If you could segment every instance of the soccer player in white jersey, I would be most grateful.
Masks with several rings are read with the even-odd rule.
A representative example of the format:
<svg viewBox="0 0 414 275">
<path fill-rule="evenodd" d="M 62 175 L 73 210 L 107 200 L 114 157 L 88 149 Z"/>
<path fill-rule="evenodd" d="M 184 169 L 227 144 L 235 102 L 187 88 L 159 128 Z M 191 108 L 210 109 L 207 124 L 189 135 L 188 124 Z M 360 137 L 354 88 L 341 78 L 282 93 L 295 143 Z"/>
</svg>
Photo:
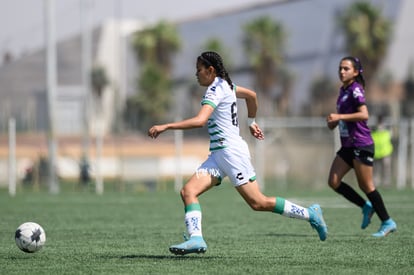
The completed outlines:
<svg viewBox="0 0 414 275">
<path fill-rule="evenodd" d="M 233 84 L 223 64 L 222 58 L 215 52 L 204 52 L 197 58 L 196 67 L 196 76 L 200 85 L 208 87 L 201 101 L 201 108 L 197 115 L 191 118 L 176 122 L 152 126 L 148 131 L 148 136 L 155 139 L 163 132 L 167 130 L 183 130 L 202 127 L 206 125 L 210 138 L 210 154 L 205 162 L 201 164 L 194 174 L 183 187 L 180 192 L 185 208 L 185 223 L 188 235 L 183 243 L 171 246 L 169 251 L 180 256 L 190 253 L 203 253 L 208 249 L 202 234 L 202 214 L 198 197 L 205 192 L 220 183 L 224 177 L 228 176 L 235 188 L 252 209 L 256 211 L 267 211 L 277 213 L 289 217 L 307 221 L 318 233 L 320 240 L 324 241 L 327 236 L 327 227 L 323 218 L 320 206 L 316 204 L 306 208 L 289 201 L 281 197 L 267 197 L 262 193 L 256 180 L 255 172 L 251 163 L 250 154 L 247 144 L 239 134 L 239 125 L 236 102 L 238 97 L 246 100 L 248 116 L 248 123 L 251 134 L 256 138 L 260 140 L 264 139 L 264 134 L 255 121 L 258 104 L 256 95 L 254 91 Z"/>
</svg>

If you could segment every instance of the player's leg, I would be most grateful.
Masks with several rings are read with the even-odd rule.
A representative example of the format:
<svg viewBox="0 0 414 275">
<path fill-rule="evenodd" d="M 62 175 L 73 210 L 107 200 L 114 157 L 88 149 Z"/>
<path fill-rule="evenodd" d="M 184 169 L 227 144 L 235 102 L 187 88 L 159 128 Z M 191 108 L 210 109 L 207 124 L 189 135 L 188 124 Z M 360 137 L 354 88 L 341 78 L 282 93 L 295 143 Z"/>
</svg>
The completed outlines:
<svg viewBox="0 0 414 275">
<path fill-rule="evenodd" d="M 248 181 L 247 183 L 236 186 L 236 189 L 243 198 L 252 209 L 256 211 L 273 211 L 275 207 L 276 201 L 276 197 L 268 197 L 263 194 L 260 190 L 258 184 L 256 180 L 252 181 Z"/>
<path fill-rule="evenodd" d="M 373 175 L 373 167 L 365 164 L 359 161 L 355 161 L 354 166 L 355 172 L 359 186 L 364 192 L 367 196 L 372 205 L 373 208 L 377 214 L 381 221 L 381 225 L 377 233 L 373 234 L 373 236 L 378 237 L 383 237 L 387 235 L 392 232 L 396 231 L 397 226 L 395 222 L 391 219 L 388 213 L 384 203 L 381 195 L 376 189 L 372 179 Z"/>
<path fill-rule="evenodd" d="M 342 181 L 343 178 L 352 168 L 343 158 L 337 155 L 332 162 L 328 178 L 328 185 L 334 190 L 338 192 L 338 187 L 339 189 L 342 184 L 344 184 Z"/>
<path fill-rule="evenodd" d="M 205 168 L 199 168 L 198 170 L 183 187 L 180 192 L 181 197 L 184 203 L 185 215 L 185 219 L 184 217 L 187 232 L 184 236 L 185 240 L 184 242 L 170 247 L 171 253 L 182 255 L 190 253 L 204 253 L 207 249 L 207 245 L 203 239 L 202 230 L 202 216 L 201 207 L 199 203 L 198 196 L 205 192 L 214 186 L 219 182 L 217 178 L 211 175 L 208 171 L 213 171 L 212 168 L 207 169 Z M 203 165 L 209 162 L 207 161 Z"/>
<path fill-rule="evenodd" d="M 362 218 L 361 228 L 364 229 L 370 224 L 371 218 L 374 212 L 373 208 L 370 201 L 365 199 L 356 192 L 354 188 L 342 181 L 343 177 L 352 169 L 351 165 L 347 163 L 351 162 L 353 167 L 355 163 L 359 163 L 359 161 L 354 160 L 354 156 L 351 154 L 352 152 L 343 150 L 341 149 L 338 153 L 333 162 L 330 171 L 328 181 L 329 186 L 344 197 L 349 201 L 353 203 L 362 209 L 363 219 Z"/>
<path fill-rule="evenodd" d="M 352 168 L 341 156 L 336 156 L 331 166 L 328 179 L 328 183 L 331 188 L 338 193 L 344 196 L 348 200 L 353 203 L 362 208 L 366 202 L 353 188 L 346 183 L 342 181 L 343 178 Z"/>
<path fill-rule="evenodd" d="M 201 208 L 200 204 L 198 200 L 198 196 L 205 192 L 217 184 L 217 179 L 206 173 L 198 173 L 193 175 L 187 183 L 182 189 L 180 193 L 182 199 L 184 203 L 185 211 L 185 221 L 187 232 L 189 237 L 198 236 L 202 237 L 202 228 L 201 224 L 202 218 Z"/>
<path fill-rule="evenodd" d="M 253 180 L 241 185 L 236 186 L 236 189 L 252 209 L 256 211 L 271 211 L 287 217 L 295 218 L 309 221 L 312 227 L 317 230 L 321 240 L 325 240 L 327 236 L 327 227 L 323 218 L 321 209 L 319 205 L 313 205 L 308 208 L 303 207 L 290 201 L 280 197 L 266 197 L 260 190 L 257 181 Z"/>
</svg>

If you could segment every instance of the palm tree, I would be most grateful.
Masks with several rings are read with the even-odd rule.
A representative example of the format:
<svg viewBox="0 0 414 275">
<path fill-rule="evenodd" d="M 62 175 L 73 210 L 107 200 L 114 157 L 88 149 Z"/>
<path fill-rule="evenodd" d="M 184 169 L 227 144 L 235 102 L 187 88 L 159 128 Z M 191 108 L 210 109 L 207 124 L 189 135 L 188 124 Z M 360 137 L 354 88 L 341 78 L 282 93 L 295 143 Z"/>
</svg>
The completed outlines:
<svg viewBox="0 0 414 275">
<path fill-rule="evenodd" d="M 104 67 L 100 66 L 94 66 L 91 71 L 91 76 L 90 74 L 91 80 L 91 84 L 93 91 L 95 94 L 99 99 L 102 95 L 103 90 L 109 83 L 109 81 Z"/>
<path fill-rule="evenodd" d="M 230 56 L 230 51 L 227 49 L 225 47 L 220 39 L 215 37 L 212 37 L 205 41 L 201 51 L 213 51 L 219 53 L 222 58 L 225 62 L 225 66 L 227 70 L 231 69 L 232 65 L 232 62 Z"/>
<path fill-rule="evenodd" d="M 160 67 L 150 63 L 148 63 L 143 69 L 138 84 L 142 92 L 138 94 L 136 98 L 139 109 L 139 112 L 142 116 L 142 120 L 140 124 L 140 128 L 146 129 L 155 121 L 161 121 L 167 113 L 171 99 L 170 92 L 171 83 L 169 79 L 165 77 L 164 73 L 160 69 Z"/>
<path fill-rule="evenodd" d="M 378 68 L 387 50 L 391 36 L 391 31 L 392 27 L 391 22 L 382 15 L 380 9 L 365 1 L 359 1 L 350 5 L 339 19 L 339 26 L 343 29 L 345 37 L 345 45 L 346 49 L 350 55 L 360 58 L 364 67 L 364 75 L 368 85 L 377 71 Z"/>
<path fill-rule="evenodd" d="M 406 78 L 404 81 L 403 86 L 405 95 L 405 99 L 402 103 L 402 107 L 403 115 L 407 116 L 408 117 L 412 117 L 414 114 L 414 63 L 412 62 L 411 62 L 408 69 L 408 73 Z"/>
<path fill-rule="evenodd" d="M 137 94 L 128 99 L 126 114 L 139 114 L 139 120 L 132 118 L 127 118 L 128 122 L 134 123 L 139 122 L 138 128 L 144 131 L 151 121 L 158 121 L 162 120 L 167 112 L 171 98 L 171 75 L 173 56 L 181 47 L 180 38 L 175 26 L 164 21 L 161 21 L 154 26 L 135 33 L 133 39 L 133 46 L 136 54 L 137 60 L 141 68 L 137 83 Z"/>
<path fill-rule="evenodd" d="M 103 137 L 103 127 L 102 129 L 104 115 L 103 110 L 102 93 L 104 89 L 109 83 L 104 67 L 96 65 L 92 68 L 91 75 L 91 84 L 93 91 L 97 97 L 97 116 L 98 120 L 94 122 L 97 122 L 95 132 L 96 130 L 96 158 L 97 162 L 96 169 L 96 192 L 100 195 L 103 191 L 103 178 L 101 173 L 100 164 L 102 155 Z"/>
<path fill-rule="evenodd" d="M 175 26 L 165 21 L 161 21 L 153 27 L 137 32 L 134 36 L 133 41 L 133 45 L 137 58 L 142 64 L 149 63 L 158 64 L 164 73 L 170 74 L 172 66 L 172 56 L 181 48 L 181 41 Z"/>
<path fill-rule="evenodd" d="M 293 90 L 294 76 L 287 68 L 283 69 L 279 69 L 279 79 L 281 90 L 280 94 L 278 96 L 276 101 L 277 103 L 277 115 L 281 116 L 285 116 L 289 115 L 289 111 L 290 97 L 292 90 Z"/>
<path fill-rule="evenodd" d="M 263 105 L 264 113 L 267 115 L 271 114 L 275 106 L 272 106 L 272 97 L 271 93 L 273 88 L 277 81 L 277 76 L 283 60 L 284 47 L 286 34 L 283 27 L 280 23 L 267 16 L 263 17 L 260 17 L 248 23 L 244 27 L 244 47 L 246 52 L 249 57 L 255 76 L 255 83 L 257 91 L 262 94 L 265 99 L 260 101 L 269 105 L 267 106 Z"/>
<path fill-rule="evenodd" d="M 99 65 L 94 65 L 90 73 L 90 82 L 93 94 L 95 95 L 96 110 L 96 114 L 99 119 L 102 119 L 104 114 L 103 103 L 102 94 L 105 88 L 109 83 L 105 68 Z"/>
<path fill-rule="evenodd" d="M 325 76 L 318 77 L 314 79 L 310 87 L 310 95 L 311 99 L 307 107 L 309 114 L 313 116 L 324 116 L 332 111 L 332 106 L 335 106 L 335 102 L 337 95 L 334 91 L 336 90 L 336 86 L 333 80 L 329 77 L 325 75 Z"/>
</svg>

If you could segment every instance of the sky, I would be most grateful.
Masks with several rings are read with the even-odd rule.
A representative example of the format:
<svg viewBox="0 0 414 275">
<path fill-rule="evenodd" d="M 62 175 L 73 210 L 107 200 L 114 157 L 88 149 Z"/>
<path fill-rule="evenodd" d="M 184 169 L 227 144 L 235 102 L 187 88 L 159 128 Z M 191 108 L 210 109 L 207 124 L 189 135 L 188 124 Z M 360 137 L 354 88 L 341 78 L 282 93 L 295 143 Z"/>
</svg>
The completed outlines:
<svg viewBox="0 0 414 275">
<path fill-rule="evenodd" d="M 38 49 L 45 45 L 45 7 L 47 2 L 54 1 L 56 18 L 56 37 L 58 41 L 81 32 L 81 6 L 89 3 L 90 19 L 91 24 L 95 26 L 108 19 L 118 18 L 139 20 L 145 22 L 155 22 L 162 19 L 176 21 L 188 19 L 199 16 L 204 16 L 213 13 L 218 13 L 223 10 L 229 10 L 254 5 L 259 3 L 274 2 L 271 0 L 210 0 L 206 1 L 190 0 L 178 0 L 174 1 L 164 0 L 152 0 L 148 1 L 138 0 L 0 0 L 0 45 L 0 52 L 2 56 L 7 52 L 11 53 L 12 57 L 18 57 Z"/>
</svg>

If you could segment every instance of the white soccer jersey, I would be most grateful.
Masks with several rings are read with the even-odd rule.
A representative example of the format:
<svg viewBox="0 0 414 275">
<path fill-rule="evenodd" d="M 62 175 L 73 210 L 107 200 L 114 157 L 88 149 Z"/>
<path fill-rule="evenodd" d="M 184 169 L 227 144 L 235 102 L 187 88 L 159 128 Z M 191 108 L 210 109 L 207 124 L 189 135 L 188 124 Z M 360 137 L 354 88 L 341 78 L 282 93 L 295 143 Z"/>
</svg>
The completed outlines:
<svg viewBox="0 0 414 275">
<path fill-rule="evenodd" d="M 206 161 L 197 169 L 197 173 L 207 173 L 219 179 L 219 183 L 225 176 L 229 177 L 234 186 L 239 186 L 255 179 L 255 172 L 250 159 L 250 153 L 247 144 L 242 138 L 239 133 L 237 110 L 237 101 L 235 89 L 231 89 L 227 82 L 223 79 L 217 77 L 207 89 L 202 101 L 202 105 L 208 104 L 214 108 L 214 110 L 208 121 L 208 130 L 210 137 L 210 149 L 211 153 Z"/>
<path fill-rule="evenodd" d="M 207 89 L 201 103 L 202 105 L 207 104 L 213 107 L 214 110 L 208 121 L 208 130 L 210 137 L 210 151 L 220 150 L 224 148 L 236 146 L 236 147 L 240 146 L 240 142 L 244 142 L 240 136 L 239 126 L 238 125 L 237 104 L 237 100 L 235 90 L 232 90 L 228 84 L 224 79 L 216 77 L 212 84 Z"/>
</svg>

